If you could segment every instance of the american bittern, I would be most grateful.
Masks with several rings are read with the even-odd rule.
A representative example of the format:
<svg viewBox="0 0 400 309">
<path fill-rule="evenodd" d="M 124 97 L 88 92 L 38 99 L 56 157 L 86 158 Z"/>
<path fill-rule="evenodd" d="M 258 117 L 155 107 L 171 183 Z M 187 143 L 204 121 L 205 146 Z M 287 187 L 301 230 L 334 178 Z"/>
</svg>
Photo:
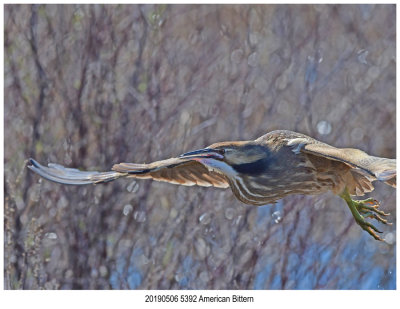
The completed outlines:
<svg viewBox="0 0 400 309">
<path fill-rule="evenodd" d="M 382 181 L 391 186 L 396 187 L 396 160 L 371 156 L 361 150 L 349 148 L 336 148 L 299 133 L 280 130 L 271 132 L 253 141 L 240 141 L 215 143 L 203 149 L 185 153 L 177 157 L 145 164 L 125 163 L 115 164 L 110 172 L 85 172 L 50 163 L 46 168 L 31 158 L 29 168 L 48 180 L 64 184 L 79 185 L 103 183 L 122 177 L 149 179 L 190 186 L 194 185 L 226 188 L 230 187 L 235 197 L 244 203 L 258 206 L 272 203 L 290 194 L 320 194 L 330 190 L 344 199 L 356 221 L 360 226 L 377 240 L 382 240 L 376 232 L 381 233 L 375 226 L 365 219 L 370 218 L 374 219 L 387 225 L 389 223 L 381 217 L 389 215 L 378 209 L 379 202 L 371 198 L 363 200 L 352 200 L 351 195 L 359 196 L 374 189 L 372 182 L 376 180 Z"/>
</svg>

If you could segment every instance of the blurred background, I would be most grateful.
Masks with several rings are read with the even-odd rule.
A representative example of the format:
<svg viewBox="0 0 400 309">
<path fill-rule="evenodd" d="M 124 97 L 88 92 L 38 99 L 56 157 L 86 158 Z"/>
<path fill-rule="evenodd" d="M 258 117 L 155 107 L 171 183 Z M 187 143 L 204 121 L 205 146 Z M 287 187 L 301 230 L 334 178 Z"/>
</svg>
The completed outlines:
<svg viewBox="0 0 400 309">
<path fill-rule="evenodd" d="M 382 226 L 384 242 L 377 242 L 357 225 L 343 200 L 331 193 L 320 196 L 290 196 L 273 205 L 258 207 L 241 204 L 230 191 L 215 188 L 185 187 L 145 180 L 137 181 L 123 179 L 104 185 L 79 187 L 65 186 L 42 180 L 26 168 L 26 159 L 32 157 L 45 164 L 52 162 L 87 170 L 109 170 L 115 162 L 143 163 L 170 157 L 220 141 L 252 140 L 274 129 L 294 130 L 339 147 L 355 147 L 377 156 L 395 158 L 395 66 L 395 5 L 4 5 L 5 31 L 5 109 L 5 202 L 5 284 L 5 289 L 396 289 L 396 194 L 394 189 L 378 182 L 372 196 L 381 201 L 382 209 L 391 213 L 392 226 Z"/>
</svg>

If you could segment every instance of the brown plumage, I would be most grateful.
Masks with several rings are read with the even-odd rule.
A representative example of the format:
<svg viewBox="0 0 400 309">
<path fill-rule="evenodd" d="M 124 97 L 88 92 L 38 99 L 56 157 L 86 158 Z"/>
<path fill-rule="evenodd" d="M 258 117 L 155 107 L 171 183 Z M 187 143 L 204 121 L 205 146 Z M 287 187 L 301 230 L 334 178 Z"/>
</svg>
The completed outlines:
<svg viewBox="0 0 400 309">
<path fill-rule="evenodd" d="M 375 238 L 381 240 L 375 232 L 380 232 L 364 218 L 373 218 L 383 223 L 388 224 L 381 216 L 388 215 L 378 209 L 379 203 L 372 199 L 357 201 L 351 200 L 350 195 L 360 196 L 374 189 L 372 182 L 376 180 L 382 181 L 391 186 L 396 187 L 396 160 L 371 156 L 360 150 L 349 148 L 336 148 L 299 133 L 281 130 L 271 132 L 253 141 L 225 142 L 213 144 L 203 149 L 186 153 L 178 157 L 146 164 L 122 163 L 114 165 L 111 172 L 85 172 L 50 163 L 46 168 L 32 159 L 28 167 L 43 177 L 59 183 L 79 185 L 108 182 L 121 177 L 129 177 L 154 180 L 190 186 L 194 185 L 224 188 L 230 187 L 235 196 L 245 204 L 262 205 L 272 203 L 290 194 L 319 194 L 330 191 L 341 196 L 347 203 L 358 224 Z"/>
</svg>

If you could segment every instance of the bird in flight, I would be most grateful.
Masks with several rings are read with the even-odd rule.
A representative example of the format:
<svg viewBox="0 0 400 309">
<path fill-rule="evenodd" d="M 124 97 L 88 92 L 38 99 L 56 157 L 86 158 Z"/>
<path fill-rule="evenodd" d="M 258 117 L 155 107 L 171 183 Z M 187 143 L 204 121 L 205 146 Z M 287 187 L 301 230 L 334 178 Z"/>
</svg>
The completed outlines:
<svg viewBox="0 0 400 309">
<path fill-rule="evenodd" d="M 109 172 L 83 171 L 51 163 L 46 168 L 33 159 L 29 160 L 29 168 L 44 178 L 61 184 L 78 185 L 105 183 L 123 177 L 150 179 L 188 186 L 196 185 L 209 187 L 230 188 L 237 199 L 244 203 L 259 206 L 275 202 L 290 194 L 316 195 L 331 191 L 345 200 L 357 224 L 377 240 L 383 240 L 377 233 L 381 233 L 375 226 L 365 219 L 374 219 L 384 224 L 390 224 L 383 217 L 390 215 L 379 209 L 379 202 L 372 198 L 361 200 L 355 200 L 350 196 L 360 196 L 374 189 L 372 182 L 378 180 L 396 188 L 396 160 L 372 156 L 360 150 L 351 148 L 337 148 L 321 142 L 303 134 L 284 130 L 277 130 L 266 134 L 253 141 L 239 141 L 215 143 L 203 149 L 188 152 L 176 157 L 146 164 L 126 163 L 115 164 Z"/>
</svg>

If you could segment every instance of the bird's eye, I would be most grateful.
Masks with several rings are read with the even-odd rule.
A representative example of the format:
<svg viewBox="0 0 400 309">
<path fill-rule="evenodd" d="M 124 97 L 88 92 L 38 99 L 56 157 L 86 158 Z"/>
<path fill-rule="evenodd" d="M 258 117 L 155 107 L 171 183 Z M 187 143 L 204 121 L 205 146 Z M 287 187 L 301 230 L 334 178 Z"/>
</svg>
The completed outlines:
<svg viewBox="0 0 400 309">
<path fill-rule="evenodd" d="M 223 155 L 224 153 L 225 155 L 225 149 L 219 149 L 218 152 L 219 153 Z"/>
</svg>

